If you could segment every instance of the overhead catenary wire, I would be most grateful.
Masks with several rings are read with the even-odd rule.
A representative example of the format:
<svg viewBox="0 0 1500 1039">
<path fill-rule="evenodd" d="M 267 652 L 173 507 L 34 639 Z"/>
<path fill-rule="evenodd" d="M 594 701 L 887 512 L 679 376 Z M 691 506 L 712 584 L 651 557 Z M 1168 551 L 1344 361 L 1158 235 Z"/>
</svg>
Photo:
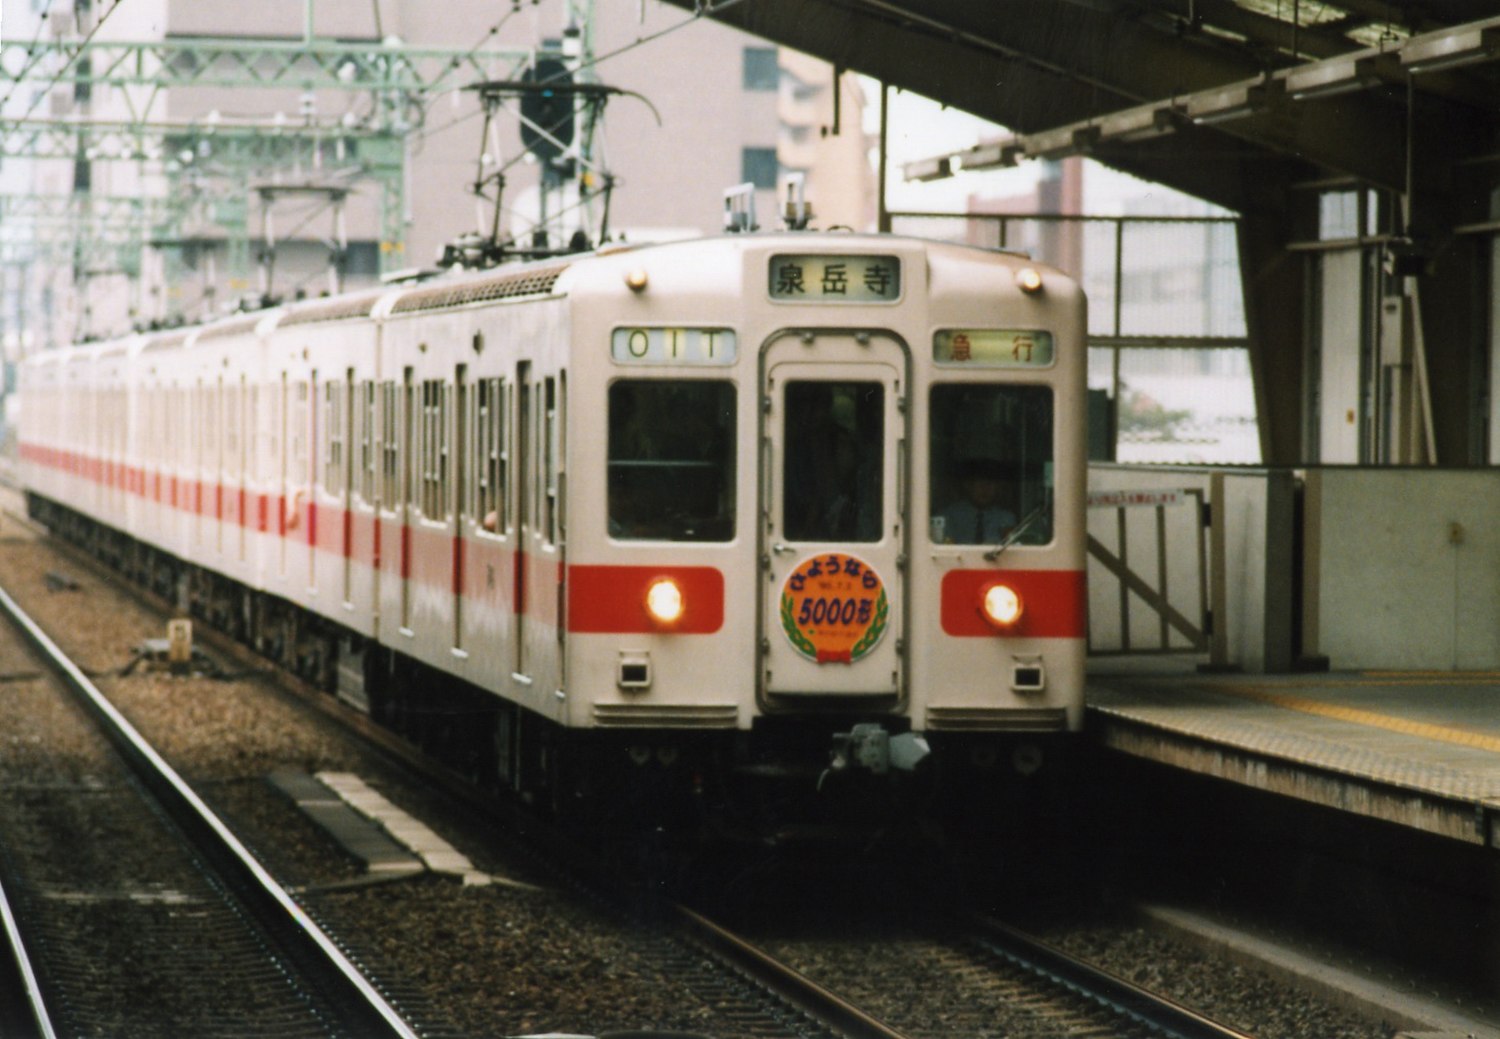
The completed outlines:
<svg viewBox="0 0 1500 1039">
<path fill-rule="evenodd" d="M 21 69 L 16 73 L 10 89 L 6 93 L 4 98 L 0 98 L 0 115 L 2 115 L 26 76 L 46 52 L 38 47 L 49 17 L 51 4 L 49 0 L 47 6 L 39 13 L 36 31 L 26 51 L 27 58 Z"/>
<path fill-rule="evenodd" d="M 568 71 L 570 75 L 595 67 L 607 61 L 662 38 L 700 21 L 707 15 L 713 15 L 746 2 L 746 0 L 724 0 L 718 3 L 706 2 L 691 15 L 684 19 L 582 63 Z M 430 136 L 453 128 L 471 120 L 483 113 L 481 106 L 438 126 L 424 129 L 414 135 L 414 143 L 420 143 Z M 560 76 L 538 81 L 542 85 L 560 80 Z M 449 92 L 465 88 L 454 87 Z M 433 103 L 437 98 L 433 98 L 427 104 Z M 470 54 L 477 53 L 477 47 Z"/>
<path fill-rule="evenodd" d="M 30 104 L 20 118 L 22 120 L 29 118 L 41 102 L 60 81 L 62 77 L 82 55 L 85 48 L 110 17 L 126 0 L 113 0 L 109 8 L 100 15 L 89 31 L 79 43 L 59 69 L 55 71 L 47 82 L 34 96 Z M 0 109 L 3 109 L 4 102 L 0 102 Z M 17 86 L 21 77 L 17 76 Z"/>
</svg>

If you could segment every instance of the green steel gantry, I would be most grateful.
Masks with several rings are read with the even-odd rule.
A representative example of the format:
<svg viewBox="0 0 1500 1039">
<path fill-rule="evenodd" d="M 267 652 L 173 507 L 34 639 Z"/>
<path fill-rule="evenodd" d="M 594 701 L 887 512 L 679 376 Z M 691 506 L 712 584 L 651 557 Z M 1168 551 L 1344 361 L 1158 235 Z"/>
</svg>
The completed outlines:
<svg viewBox="0 0 1500 1039">
<path fill-rule="evenodd" d="M 0 92 L 7 96 L 30 84 L 63 92 L 65 116 L 13 118 L 0 114 L 0 159 L 62 160 L 78 164 L 133 162 L 146 199 L 96 199 L 74 179 L 73 195 L 12 195 L 1 205 L 0 261 L 67 262 L 77 270 L 102 263 L 133 276 L 140 274 L 139 249 L 189 239 L 189 202 L 209 202 L 208 220 L 221 231 L 227 249 L 226 268 L 231 277 L 248 278 L 251 263 L 251 183 L 295 171 L 336 170 L 345 184 L 374 183 L 379 192 L 381 270 L 403 266 L 408 140 L 421 130 L 427 105 L 437 96 L 479 80 L 512 77 L 534 57 L 531 50 L 413 48 L 393 42 L 352 42 L 308 37 L 299 41 L 187 38 L 147 41 L 0 40 Z M 212 115 L 191 121 L 152 119 L 151 112 L 168 91 L 202 87 L 292 91 L 301 94 L 301 111 L 293 116 L 232 123 Z M 315 98 L 328 91 L 368 94 L 374 103 L 361 119 L 316 119 Z M 93 118 L 89 114 L 107 96 L 118 119 Z"/>
</svg>

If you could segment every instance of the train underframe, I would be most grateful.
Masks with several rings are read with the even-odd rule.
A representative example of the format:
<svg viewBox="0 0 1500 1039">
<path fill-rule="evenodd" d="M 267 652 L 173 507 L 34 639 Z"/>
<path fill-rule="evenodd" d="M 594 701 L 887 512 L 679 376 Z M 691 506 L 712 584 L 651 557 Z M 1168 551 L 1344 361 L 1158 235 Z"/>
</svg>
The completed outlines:
<svg viewBox="0 0 1500 1039">
<path fill-rule="evenodd" d="M 590 826 L 713 828 L 726 835 L 760 841 L 825 832 L 830 835 L 930 822 L 970 831 L 1003 830 L 1060 812 L 1062 761 L 1073 749 L 1067 733 L 997 732 L 911 734 L 901 716 L 838 711 L 762 716 L 750 731 L 661 729 L 571 730 L 501 699 L 492 693 L 387 648 L 288 602 L 192 564 L 41 496 L 28 493 L 28 511 L 35 520 L 176 609 L 230 636 L 316 688 L 360 710 L 480 785 L 508 791 L 547 815 Z M 911 760 L 894 762 L 890 747 L 900 745 Z"/>
</svg>

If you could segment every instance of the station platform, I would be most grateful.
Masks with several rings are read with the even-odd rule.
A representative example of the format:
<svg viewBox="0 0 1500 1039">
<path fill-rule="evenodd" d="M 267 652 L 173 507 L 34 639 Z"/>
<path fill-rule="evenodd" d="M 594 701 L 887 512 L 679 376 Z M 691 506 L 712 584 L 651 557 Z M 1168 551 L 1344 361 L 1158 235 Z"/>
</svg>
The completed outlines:
<svg viewBox="0 0 1500 1039">
<path fill-rule="evenodd" d="M 1147 659 L 1092 663 L 1087 694 L 1089 733 L 1096 742 L 1123 753 L 1472 844 L 1500 848 L 1500 672 L 1360 671 L 1287 675 L 1199 674 L 1191 664 L 1178 667 Z"/>
</svg>

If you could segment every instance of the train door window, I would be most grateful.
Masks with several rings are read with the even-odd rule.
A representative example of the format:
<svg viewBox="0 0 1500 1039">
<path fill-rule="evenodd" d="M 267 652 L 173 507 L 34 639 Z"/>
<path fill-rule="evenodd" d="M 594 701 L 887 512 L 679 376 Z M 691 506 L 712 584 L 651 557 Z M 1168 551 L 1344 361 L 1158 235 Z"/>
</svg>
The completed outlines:
<svg viewBox="0 0 1500 1039">
<path fill-rule="evenodd" d="M 424 380 L 421 385 L 421 419 L 420 442 L 421 464 L 419 478 L 419 507 L 424 517 L 436 521 L 445 521 L 448 517 L 447 499 L 449 452 L 447 420 L 448 402 L 448 387 L 440 380 Z"/>
<path fill-rule="evenodd" d="M 560 470 L 560 410 L 558 394 L 558 379 L 549 376 L 544 379 L 544 428 L 542 432 L 543 472 L 543 505 L 542 528 L 548 542 L 552 544 L 560 543 L 561 537 L 559 514 Z"/>
<path fill-rule="evenodd" d="M 965 384 L 934 385 L 930 399 L 930 535 L 933 543 L 997 545 L 1009 541 L 1023 545 L 1047 544 L 1053 537 L 1054 433 L 1052 389 L 1042 386 Z"/>
<path fill-rule="evenodd" d="M 310 386 L 307 381 L 297 380 L 293 388 L 291 409 L 288 421 L 289 480 L 295 488 L 305 487 L 309 481 L 310 445 L 308 439 L 310 428 Z"/>
<path fill-rule="evenodd" d="M 203 453 L 196 496 L 200 514 L 203 506 L 203 488 L 209 476 L 217 482 L 221 466 L 218 435 L 218 421 L 222 411 L 222 376 L 205 385 L 200 383 L 199 393 L 198 418 Z"/>
<path fill-rule="evenodd" d="M 379 495 L 380 501 L 386 508 L 394 510 L 401 502 L 400 478 L 401 471 L 399 423 L 401 398 L 395 381 L 386 381 L 382 385 L 381 427 L 379 449 L 381 461 L 381 487 Z"/>
<path fill-rule="evenodd" d="M 257 476 L 263 482 L 272 481 L 275 477 L 274 466 L 280 463 L 279 417 L 277 411 L 279 396 L 271 385 L 258 385 L 252 388 L 252 420 L 258 439 L 258 449 L 255 454 L 258 464 Z"/>
<path fill-rule="evenodd" d="M 437 464 L 437 517 L 446 520 L 450 517 L 455 499 L 453 492 L 454 480 L 453 426 L 451 421 L 454 411 L 453 401 L 455 388 L 452 384 L 442 383 L 439 388 L 439 408 L 436 430 L 438 441 L 436 456 Z"/>
<path fill-rule="evenodd" d="M 527 534 L 533 527 L 531 502 L 534 498 L 534 490 L 530 485 L 532 465 L 531 451 L 535 433 L 532 428 L 533 398 L 534 391 L 529 361 L 518 364 L 515 384 L 516 412 L 514 420 L 516 469 L 514 485 L 516 501 L 507 507 L 507 515 Z"/>
<path fill-rule="evenodd" d="M 447 471 L 450 487 L 448 501 L 452 502 L 455 516 L 460 520 L 473 514 L 473 503 L 469 498 L 470 475 L 467 471 L 472 445 L 469 419 L 472 397 L 465 365 L 457 365 L 455 372 L 455 382 L 449 389 L 452 417 L 452 431 L 450 435 L 450 456 Z"/>
<path fill-rule="evenodd" d="M 161 469 L 158 478 L 158 501 L 165 501 L 170 505 L 170 477 L 175 474 L 175 453 L 172 449 L 174 444 L 174 419 L 176 415 L 176 396 L 175 387 L 166 387 L 161 392 L 163 407 L 163 413 L 160 425 Z M 67 427 L 71 433 L 72 424 Z"/>
<path fill-rule="evenodd" d="M 417 424 L 419 417 L 417 401 L 417 388 L 413 381 L 413 370 L 407 367 L 402 390 L 402 404 L 400 464 L 402 468 L 401 481 L 401 501 L 409 510 L 417 507 L 417 477 L 420 461 L 416 454 L 417 436 Z"/>
<path fill-rule="evenodd" d="M 476 514 L 484 531 L 499 534 L 507 530 L 506 498 L 508 455 L 508 411 L 507 386 L 504 379 L 493 378 L 480 381 L 477 387 L 478 400 L 475 418 L 477 433 Z"/>
<path fill-rule="evenodd" d="M 729 541 L 735 534 L 735 391 L 729 381 L 621 380 L 610 385 L 607 495 L 609 535 L 618 539 L 655 539 L 681 541 Z"/>
<path fill-rule="evenodd" d="M 789 540 L 821 542 L 872 542 L 880 540 L 883 523 L 883 483 L 885 388 L 880 382 L 798 381 L 787 384 L 785 394 L 783 527 Z"/>
<path fill-rule="evenodd" d="M 322 433 L 324 444 L 324 461 L 323 488 L 329 495 L 342 495 L 345 482 L 346 439 L 344 397 L 345 383 L 331 381 L 324 384 L 324 399 Z"/>
<path fill-rule="evenodd" d="M 376 386 L 372 380 L 363 380 L 358 385 L 356 404 L 357 409 L 358 467 L 357 494 L 364 505 L 373 504 L 375 500 L 377 471 L 378 467 L 376 447 Z"/>
</svg>

